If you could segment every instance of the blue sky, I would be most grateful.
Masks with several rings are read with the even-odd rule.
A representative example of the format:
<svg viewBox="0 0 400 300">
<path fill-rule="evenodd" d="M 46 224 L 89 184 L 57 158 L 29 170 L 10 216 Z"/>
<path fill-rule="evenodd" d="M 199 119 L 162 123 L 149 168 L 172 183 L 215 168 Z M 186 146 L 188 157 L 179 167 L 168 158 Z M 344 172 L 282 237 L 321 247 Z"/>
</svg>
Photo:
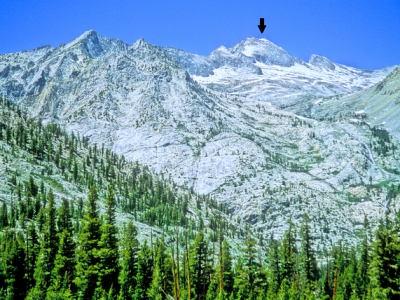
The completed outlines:
<svg viewBox="0 0 400 300">
<path fill-rule="evenodd" d="M 347 0 L 292 1 L 284 0 L 263 1 L 243 0 L 220 1 L 200 0 L 181 1 L 163 0 L 79 0 L 58 0 L 22 1 L 0 0 L 0 53 L 7 53 L 30 49 L 49 44 L 53 46 L 68 42 L 91 28 L 104 36 L 118 38 L 131 43 L 141 37 L 154 44 L 164 46 L 171 46 L 199 54 L 206 55 L 221 45 L 229 47 L 247 37 L 264 37 L 279 45 L 293 55 L 307 61 L 312 53 L 325 56 L 333 61 L 364 69 L 375 69 L 400 63 L 400 0 L 367 1 Z M 257 27 L 260 17 L 264 17 L 267 28 L 261 35 Z"/>
</svg>

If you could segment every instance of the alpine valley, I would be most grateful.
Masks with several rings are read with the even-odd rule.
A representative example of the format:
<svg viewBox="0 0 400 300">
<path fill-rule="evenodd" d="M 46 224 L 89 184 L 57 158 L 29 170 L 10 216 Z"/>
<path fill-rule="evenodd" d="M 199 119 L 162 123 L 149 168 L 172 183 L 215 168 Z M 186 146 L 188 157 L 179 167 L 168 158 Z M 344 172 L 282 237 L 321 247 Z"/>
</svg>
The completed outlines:
<svg viewBox="0 0 400 300">
<path fill-rule="evenodd" d="M 352 246 L 360 240 L 365 216 L 374 229 L 382 215 L 393 216 L 399 207 L 398 187 L 400 182 L 399 142 L 400 134 L 400 68 L 392 67 L 371 71 L 361 70 L 332 62 L 323 56 L 312 55 L 308 63 L 295 57 L 266 39 L 248 38 L 229 48 L 222 46 L 206 57 L 173 48 L 153 46 L 141 38 L 131 46 L 119 40 L 103 37 L 94 31 L 88 31 L 73 41 L 55 48 L 46 46 L 29 51 L 0 55 L 0 96 L 9 101 L 30 118 L 43 120 L 43 124 L 56 123 L 69 133 L 82 138 L 90 145 L 104 148 L 124 157 L 127 162 L 147 166 L 150 172 L 196 194 L 208 197 L 223 205 L 233 225 L 244 224 L 266 238 L 272 236 L 280 238 L 287 227 L 289 219 L 298 224 L 306 213 L 310 219 L 312 237 L 317 249 L 329 248 L 340 240 Z M 64 186 L 65 198 L 73 191 Z M 2 170 L 3 180 L 11 175 Z M 18 168 L 15 160 L 9 168 Z M 7 187 L 2 187 L 6 199 Z M 204 214 L 206 226 L 210 222 Z"/>
</svg>

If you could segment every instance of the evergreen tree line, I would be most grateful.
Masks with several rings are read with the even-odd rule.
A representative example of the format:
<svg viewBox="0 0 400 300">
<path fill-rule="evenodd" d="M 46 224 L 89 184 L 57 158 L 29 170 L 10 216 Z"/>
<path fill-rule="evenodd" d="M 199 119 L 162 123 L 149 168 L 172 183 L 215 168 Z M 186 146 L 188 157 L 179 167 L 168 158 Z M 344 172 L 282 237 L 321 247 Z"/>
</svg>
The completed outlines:
<svg viewBox="0 0 400 300">
<path fill-rule="evenodd" d="M 99 214 L 99 196 L 95 187 L 90 187 L 79 226 L 72 225 L 74 220 L 69 200 L 62 199 L 60 207 L 56 208 L 56 198 L 51 189 L 46 194 L 46 203 L 43 214 L 28 222 L 25 227 L 13 227 L 12 213 L 3 207 L 1 213 L 2 228 L 0 240 L 0 299 L 185 299 L 233 299 L 398 299 L 400 292 L 400 242 L 398 233 L 400 228 L 400 216 L 394 220 L 387 219 L 379 225 L 372 243 L 366 220 L 364 238 L 358 247 L 348 248 L 338 242 L 326 256 L 317 260 L 309 225 L 309 219 L 306 214 L 299 229 L 290 222 L 281 240 L 271 238 L 263 248 L 249 233 L 240 247 L 240 252 L 234 260 L 228 240 L 224 236 L 220 221 L 217 242 L 199 230 L 192 242 L 188 238 L 188 231 L 177 229 L 173 237 L 163 236 L 138 243 L 138 231 L 132 221 L 119 228 L 116 223 L 116 201 L 113 186 L 108 186 L 104 214 Z"/>
</svg>

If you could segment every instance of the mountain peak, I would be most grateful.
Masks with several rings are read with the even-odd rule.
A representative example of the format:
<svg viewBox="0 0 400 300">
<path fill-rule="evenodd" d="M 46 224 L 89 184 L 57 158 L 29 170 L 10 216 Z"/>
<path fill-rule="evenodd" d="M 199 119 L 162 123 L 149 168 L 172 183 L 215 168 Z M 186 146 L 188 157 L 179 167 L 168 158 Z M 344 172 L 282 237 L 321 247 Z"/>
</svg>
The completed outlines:
<svg viewBox="0 0 400 300">
<path fill-rule="evenodd" d="M 231 51 L 230 53 L 229 51 L 225 46 L 221 46 L 219 47 L 212 52 L 211 55 L 218 53 L 222 54 L 220 53 L 222 53 L 230 55 L 232 55 Z"/>
<path fill-rule="evenodd" d="M 228 51 L 228 49 L 224 46 L 223 45 L 221 46 L 214 51 Z"/>
<path fill-rule="evenodd" d="M 66 45 L 65 45 L 64 49 L 73 48 L 78 48 L 87 56 L 91 58 L 95 58 L 103 55 L 105 51 L 103 39 L 95 30 L 90 30 L 85 32 L 77 38 L 72 41 Z"/>
<path fill-rule="evenodd" d="M 246 38 L 239 43 L 260 43 L 267 42 L 271 43 L 270 41 L 264 38 L 257 38 L 253 37 L 250 37 Z"/>
<path fill-rule="evenodd" d="M 335 70 L 335 64 L 325 57 L 314 54 L 312 54 L 309 60 L 309 63 L 315 66 L 330 70 Z"/>
<path fill-rule="evenodd" d="M 71 50 L 76 48 L 80 49 L 82 53 L 88 57 L 92 58 L 96 58 L 102 56 L 107 53 L 112 52 L 124 51 L 128 49 L 129 45 L 122 41 L 117 39 L 103 37 L 94 30 L 88 30 L 78 37 L 63 47 L 66 49 L 70 48 Z"/>
<path fill-rule="evenodd" d="M 144 38 L 140 38 L 136 41 L 135 41 L 132 47 L 135 48 L 137 48 L 150 45 Z"/>
<path fill-rule="evenodd" d="M 83 42 L 91 41 L 92 40 L 101 38 L 101 37 L 96 31 L 92 30 L 87 30 L 89 31 L 86 31 L 77 38 L 73 40 L 73 41 L 68 44 L 67 43 L 67 47 L 69 45 L 71 46 L 78 43 Z"/>
<path fill-rule="evenodd" d="M 278 48 L 283 50 L 282 48 L 276 45 L 270 41 L 264 38 L 262 38 L 248 37 L 238 43 L 234 46 L 233 45 L 232 49 L 236 47 L 246 47 L 252 46 L 260 48 L 264 48 L 269 47 Z"/>
<path fill-rule="evenodd" d="M 90 36 L 98 35 L 98 34 L 95 30 L 91 29 L 89 30 L 84 32 L 79 38 L 84 38 Z"/>
<path fill-rule="evenodd" d="M 276 65 L 288 67 L 292 66 L 296 60 L 293 56 L 280 47 L 268 40 L 263 38 L 259 39 L 253 37 L 249 37 L 240 42 L 229 49 L 230 52 L 236 55 L 244 55 L 253 58 L 257 61 L 270 65 Z"/>
</svg>

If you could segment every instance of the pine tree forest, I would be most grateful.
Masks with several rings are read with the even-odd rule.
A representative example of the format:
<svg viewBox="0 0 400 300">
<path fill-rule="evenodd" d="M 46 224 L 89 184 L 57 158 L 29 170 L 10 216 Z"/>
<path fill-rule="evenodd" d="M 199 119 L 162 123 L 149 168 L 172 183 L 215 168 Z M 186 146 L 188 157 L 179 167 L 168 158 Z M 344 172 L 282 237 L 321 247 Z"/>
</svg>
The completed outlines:
<svg viewBox="0 0 400 300">
<path fill-rule="evenodd" d="M 158 300 L 261 299 L 400 299 L 400 217 L 382 219 L 377 230 L 371 231 L 367 218 L 359 245 L 348 246 L 340 241 L 330 249 L 316 252 L 309 217 L 304 214 L 302 224 L 293 224 L 291 220 L 287 220 L 287 229 L 281 238 L 264 237 L 252 230 L 249 224 L 232 219 L 225 207 L 218 204 L 211 198 L 201 196 L 177 186 L 168 178 L 153 176 L 147 168 L 128 161 L 112 152 L 103 145 L 90 145 L 87 138 L 67 133 L 58 125 L 31 119 L 6 101 L 2 100 L 0 124 L 0 148 L 2 163 L 7 168 L 7 184 L 12 194 L 0 198 L 0 299 L 154 299 Z M 60 195 L 63 188 L 49 179 L 57 176 L 86 196 L 68 199 Z M 38 165 L 41 173 L 23 174 L 22 168 L 10 167 L 7 163 L 14 159 Z M 138 223 L 149 231 L 146 238 L 140 238 Z M 392 193 L 398 193 L 397 187 L 392 187 Z"/>
</svg>

